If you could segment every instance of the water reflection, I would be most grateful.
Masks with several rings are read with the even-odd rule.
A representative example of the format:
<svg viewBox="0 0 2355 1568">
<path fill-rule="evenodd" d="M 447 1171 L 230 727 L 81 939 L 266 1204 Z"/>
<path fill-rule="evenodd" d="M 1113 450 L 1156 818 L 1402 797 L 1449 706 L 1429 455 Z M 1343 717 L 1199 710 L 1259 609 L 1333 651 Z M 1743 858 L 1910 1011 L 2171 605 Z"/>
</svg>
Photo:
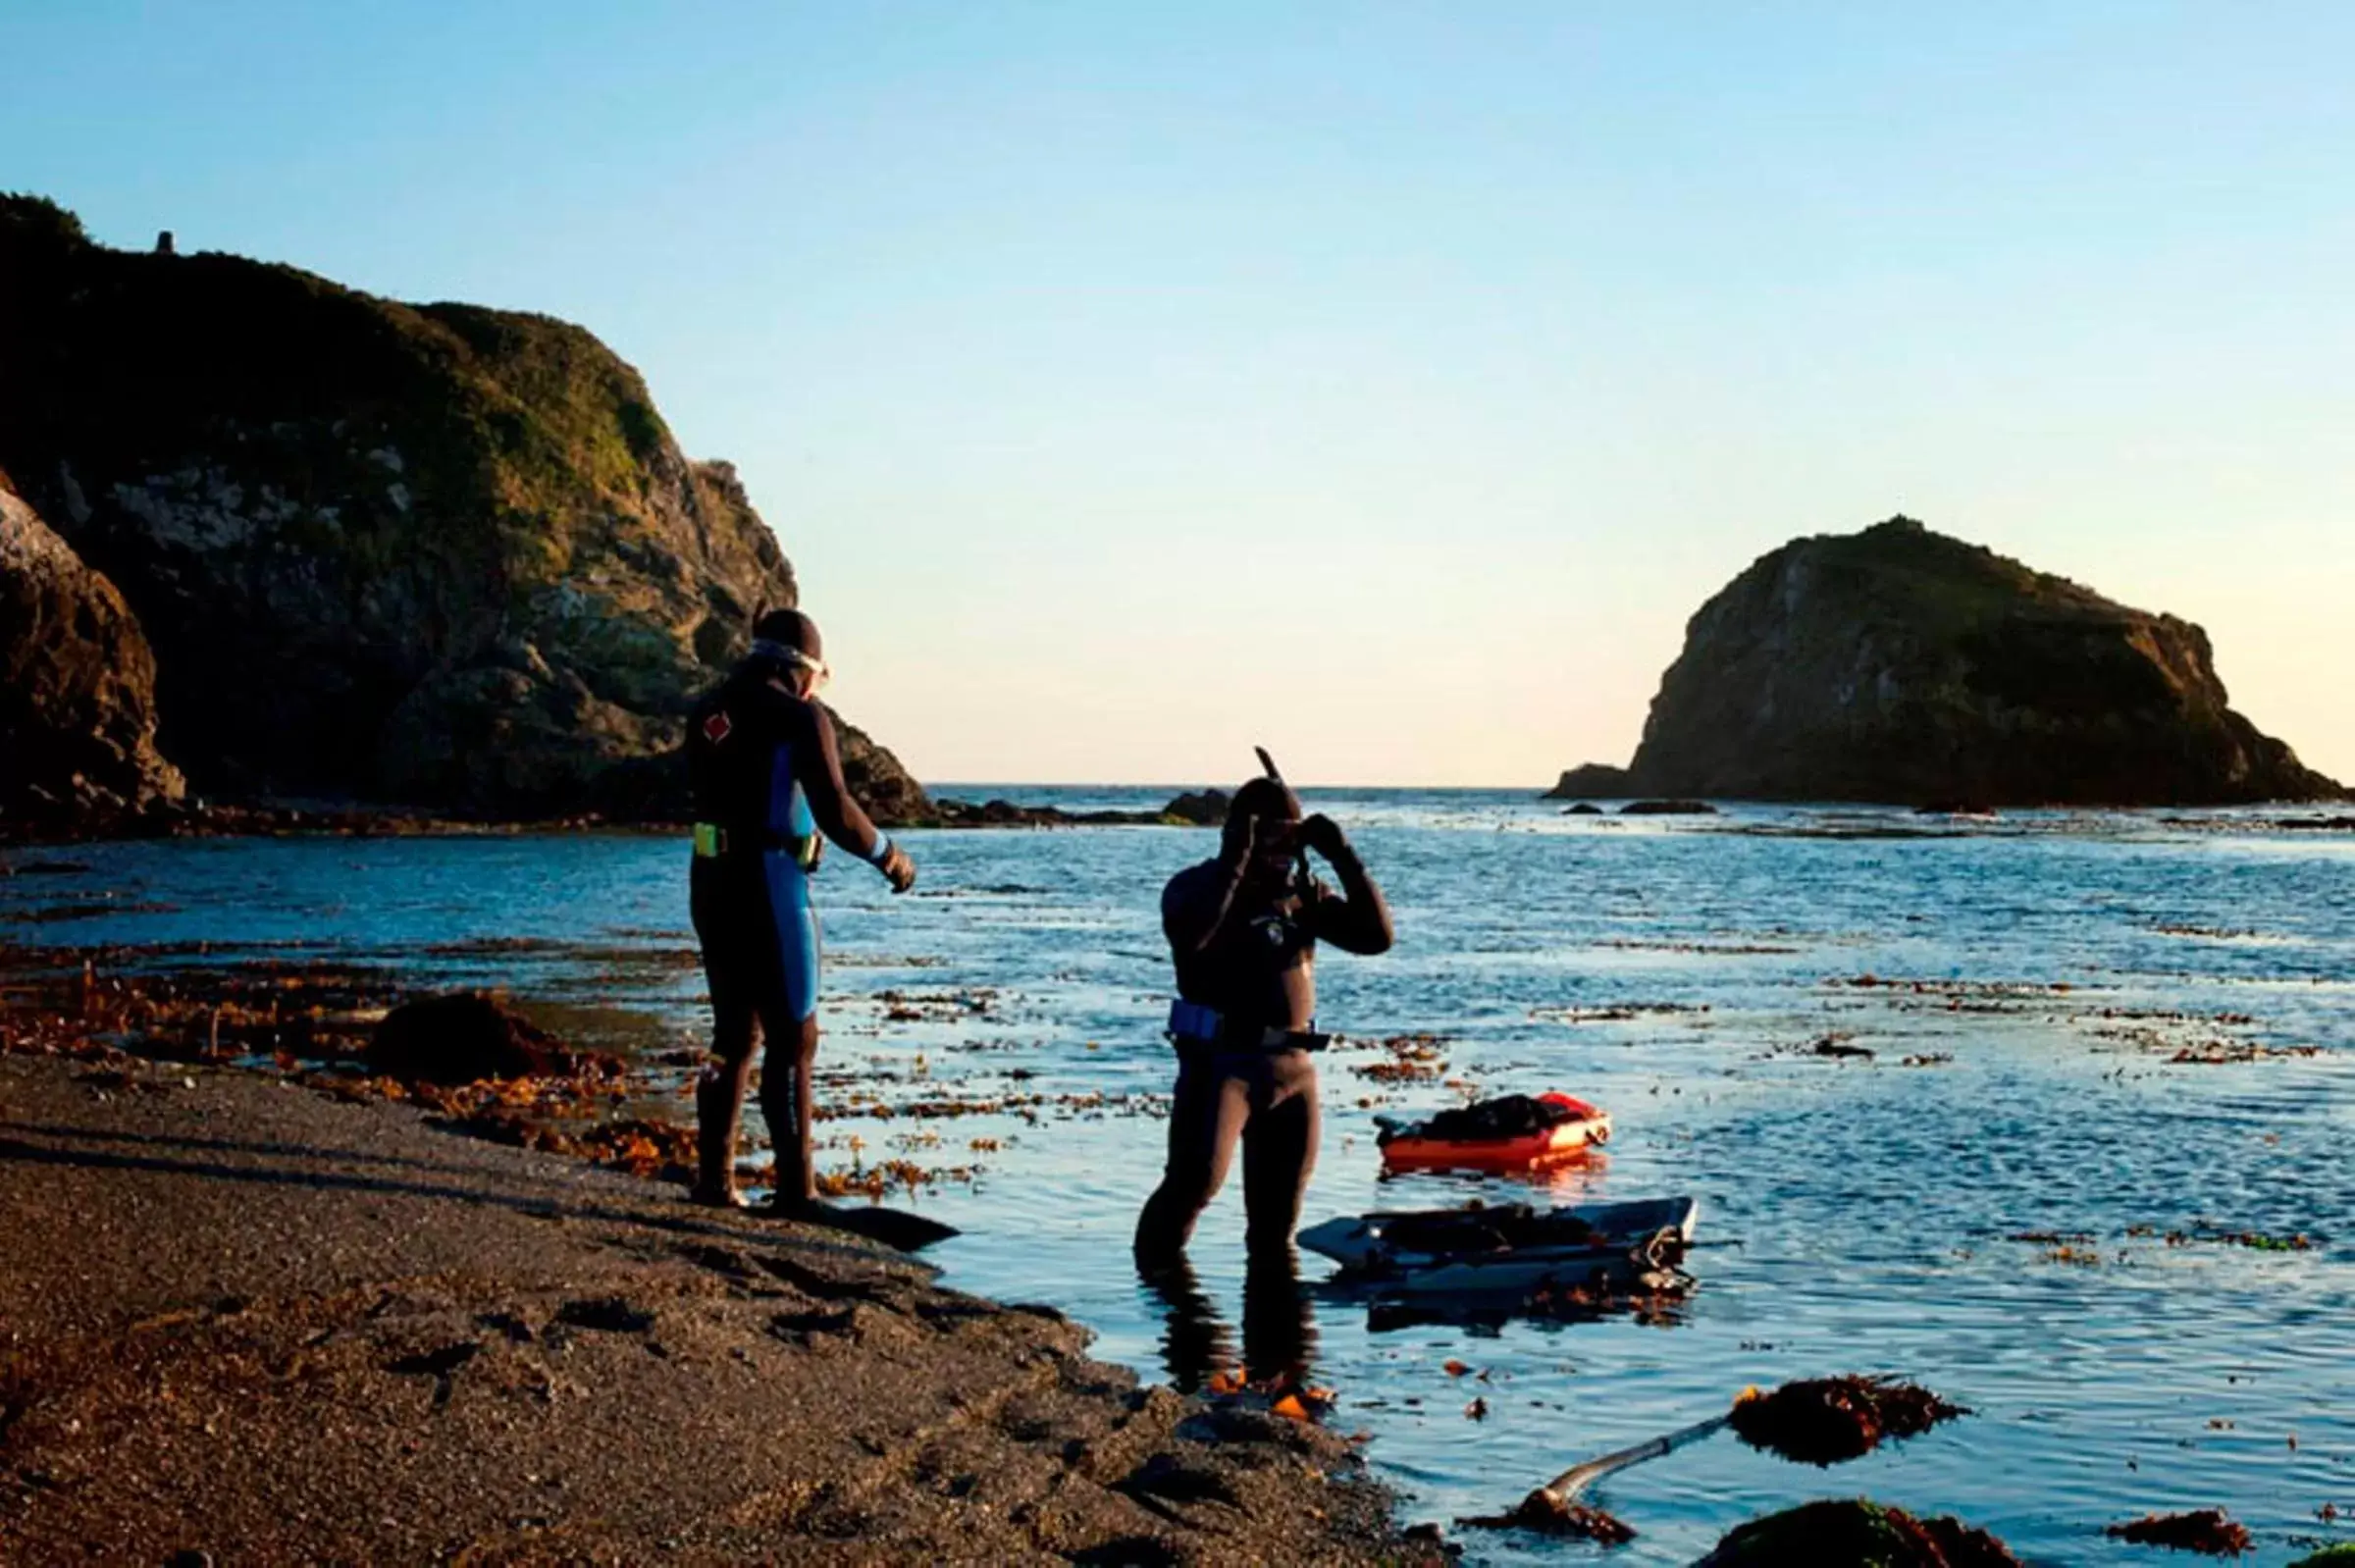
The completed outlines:
<svg viewBox="0 0 2355 1568">
<path fill-rule="evenodd" d="M 1301 1281 L 1297 1249 L 1286 1247 L 1254 1254 L 1246 1266 L 1242 1291 L 1241 1366 L 1247 1379 L 1255 1384 L 1287 1387 L 1306 1386 L 1311 1381 L 1318 1344 L 1312 1292 Z M 1171 1264 L 1138 1264 L 1138 1278 L 1150 1310 L 1158 1311 L 1165 1321 L 1160 1346 L 1169 1382 L 1183 1393 L 1198 1392 L 1215 1375 L 1236 1366 L 1234 1335 L 1190 1263 L 1181 1257 Z"/>
</svg>

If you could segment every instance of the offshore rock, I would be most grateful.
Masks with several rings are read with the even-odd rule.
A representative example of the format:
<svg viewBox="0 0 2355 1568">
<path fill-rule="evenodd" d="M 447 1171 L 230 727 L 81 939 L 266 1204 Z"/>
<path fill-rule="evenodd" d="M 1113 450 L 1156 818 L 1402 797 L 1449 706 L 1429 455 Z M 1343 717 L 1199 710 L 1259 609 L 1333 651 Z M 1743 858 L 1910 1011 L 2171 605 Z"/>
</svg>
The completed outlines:
<svg viewBox="0 0 2355 1568">
<path fill-rule="evenodd" d="M 1624 768 L 1591 762 L 1563 771 L 1555 787 L 1544 798 L 1584 801 L 1626 798 L 1634 793 L 1630 772 Z"/>
<path fill-rule="evenodd" d="M 1161 813 L 1163 817 L 1200 826 L 1222 826 L 1226 820 L 1231 802 L 1227 792 L 1213 787 L 1197 792 L 1181 792 L 1165 806 Z"/>
<path fill-rule="evenodd" d="M 154 659 L 139 625 L 114 585 L 84 563 L 0 477 L 0 831 L 68 831 L 119 824 L 182 796 L 183 780 L 155 748 Z"/>
<path fill-rule="evenodd" d="M 1664 676 L 1625 784 L 1608 792 L 1730 799 L 1970 803 L 1975 806 L 2216 804 L 2337 798 L 2346 793 L 2230 708 L 2204 631 L 2176 617 L 2125 607 L 2090 590 L 1899 517 L 1852 535 L 1800 539 L 1760 558 L 1693 615 L 1683 651 Z M 1586 794 L 1607 770 L 1582 769 L 1564 777 Z"/>
<path fill-rule="evenodd" d="M 590 810 L 633 790 L 603 775 L 676 752 L 692 703 L 747 647 L 754 617 L 798 600 L 793 572 L 728 464 L 685 458 L 636 372 L 583 328 L 542 316 L 448 303 L 414 306 L 364 294 L 295 269 L 220 254 L 131 253 L 91 244 L 70 213 L 37 198 L 0 198 L 0 463 L 78 552 L 118 584 L 154 645 L 162 743 L 202 790 L 227 797 L 358 799 L 514 819 Z M 846 760 L 904 802 L 922 798 L 886 752 L 845 735 Z"/>
</svg>

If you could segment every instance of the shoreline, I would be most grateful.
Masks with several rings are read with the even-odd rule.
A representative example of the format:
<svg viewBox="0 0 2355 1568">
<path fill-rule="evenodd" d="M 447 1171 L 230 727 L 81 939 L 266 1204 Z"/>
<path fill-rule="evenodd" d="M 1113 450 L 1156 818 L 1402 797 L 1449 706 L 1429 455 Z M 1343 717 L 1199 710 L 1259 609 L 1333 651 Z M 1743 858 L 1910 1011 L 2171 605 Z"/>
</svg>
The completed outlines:
<svg viewBox="0 0 2355 1568">
<path fill-rule="evenodd" d="M 523 819 L 475 819 L 396 807 L 310 806 L 216 806 L 101 822 L 50 823 L 0 820 L 0 852 L 52 852 L 99 844 L 237 839 L 497 839 L 541 836 L 687 837 L 689 821 L 585 813 Z M 2058 819 L 2125 815 L 2182 831 L 2255 830 L 2284 833 L 2355 833 L 2355 818 L 2332 800 L 2189 805 L 2011 807 L 2000 810 L 1869 802 L 1777 801 L 1657 802 L 1627 797 L 1573 797 L 1502 789 L 1466 794 L 1511 794 L 1532 804 L 1571 800 L 1566 815 L 1593 815 L 1608 823 L 1621 816 L 1658 814 L 1719 817 L 1711 831 L 1749 831 L 1725 807 L 1824 814 L 1896 813 L 1920 821 L 1909 833 L 1936 837 L 1970 829 L 2003 831 Z M 1215 790 L 1178 797 L 1157 810 L 1074 811 L 997 799 L 979 803 L 943 798 L 924 818 L 876 820 L 887 831 L 992 832 L 1120 826 L 1193 829 L 1215 827 L 1223 820 L 1226 799 Z M 0 878 L 53 868 L 39 860 L 25 867 L 0 859 Z"/>
<path fill-rule="evenodd" d="M 25 1560 L 211 1550 L 269 1559 L 794 1560 L 964 1560 L 1399 1562 L 1435 1556 L 1396 1530 L 1391 1500 L 1347 1442 L 1305 1423 L 1188 1399 L 1084 1356 L 1087 1332 L 1050 1308 L 1002 1304 L 938 1286 L 923 1264 L 827 1231 L 689 1208 L 658 1184 L 581 1161 L 458 1134 L 404 1105 L 340 1100 L 263 1071 L 26 1040 L 12 1027 L 0 1041 L 0 1216 L 14 1265 L 0 1279 L 0 1546 Z"/>
<path fill-rule="evenodd" d="M 455 838 L 604 833 L 619 836 L 687 836 L 693 824 L 687 819 L 584 811 L 524 818 L 480 818 L 440 813 L 433 809 L 338 801 L 175 805 L 142 812 L 78 819 L 0 819 L 0 848 L 53 848 L 88 843 L 248 837 Z M 948 797 L 927 801 L 930 810 L 921 816 L 877 815 L 877 825 L 889 830 L 957 831 L 1112 826 L 1207 827 L 1223 822 L 1227 797 L 1215 788 L 1177 796 L 1158 809 L 1074 811 L 994 798 L 979 803 Z"/>
</svg>

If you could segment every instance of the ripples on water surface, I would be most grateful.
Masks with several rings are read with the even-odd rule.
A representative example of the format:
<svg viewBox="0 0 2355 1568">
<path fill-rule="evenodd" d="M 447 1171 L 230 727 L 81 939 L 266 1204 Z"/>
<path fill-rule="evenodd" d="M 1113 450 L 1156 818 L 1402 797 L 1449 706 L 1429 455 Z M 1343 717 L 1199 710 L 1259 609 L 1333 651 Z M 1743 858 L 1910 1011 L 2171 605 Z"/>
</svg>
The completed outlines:
<svg viewBox="0 0 2355 1568">
<path fill-rule="evenodd" d="M 2026 815 L 1936 837 L 1904 813 L 1746 810 L 1704 820 L 1574 819 L 1518 795 L 1391 793 L 1316 798 L 1349 827 L 1397 911 L 1400 945 L 1384 959 L 1326 958 L 1322 1022 L 1363 1039 L 1422 1030 L 1443 1036 L 1447 1076 L 1494 1091 L 1558 1087 L 1601 1100 L 1619 1119 L 1605 1165 L 1555 1181 L 1556 1195 L 1701 1195 L 1700 1287 L 1678 1322 L 1383 1329 L 1338 1300 L 1314 1305 L 1313 1367 L 1416 1519 L 1493 1510 L 1567 1464 L 1720 1410 L 1741 1385 L 1849 1370 L 1901 1372 L 1980 1412 L 1901 1448 L 1821 1474 L 1718 1439 L 1604 1484 L 1597 1498 L 1643 1533 L 1615 1561 L 1687 1562 L 1742 1518 L 1815 1496 L 1866 1494 L 1984 1525 L 2038 1562 L 2147 1558 L 2099 1530 L 2144 1510 L 2224 1505 L 2258 1532 L 2263 1563 L 2355 1531 L 2317 1518 L 2355 1505 L 2355 839 L 2267 831 L 2256 818 Z M 1126 1232 L 1159 1169 L 1160 1104 L 1172 1068 L 1157 1027 L 1168 985 L 1156 902 L 1165 877 L 1214 848 L 1198 831 L 910 834 L 925 880 L 904 901 L 841 856 L 820 875 L 828 928 L 826 1100 L 851 1092 L 1112 1096 L 1109 1109 L 823 1124 L 828 1164 L 895 1156 L 983 1169 L 919 1202 L 968 1232 L 935 1253 L 953 1285 L 1062 1306 L 1100 1332 L 1099 1354 L 1167 1378 L 1171 1318 L 1127 1270 Z M 88 872 L 0 880 L 0 917 L 62 903 L 114 911 L 0 927 L 22 941 L 216 943 L 216 956 L 301 945 L 574 1004 L 621 1004 L 636 1041 L 676 1045 L 703 1029 L 677 842 L 603 838 L 140 843 L 75 849 Z M 1381 1058 L 1362 1045 L 1326 1059 L 1327 1146 L 1307 1215 L 1457 1199 L 1478 1189 L 1437 1177 L 1377 1184 L 1372 1112 L 1451 1100 L 1438 1082 L 1387 1092 L 1354 1070 Z M 1222 1324 L 1180 1324 L 1178 1348 L 1242 1347 L 1239 1198 L 1231 1185 L 1205 1221 L 1194 1257 Z M 1597 1548 L 1467 1533 L 1475 1559 L 1584 1560 Z M 2306 1233 L 2314 1251 L 2276 1253 L 2167 1232 Z M 1161 792 L 1029 792 L 1078 805 L 1136 804 Z M 2320 1048 L 2223 1064 L 2170 1061 L 2247 1048 Z M 1876 1053 L 1869 1061 L 1810 1054 L 1827 1035 Z M 1486 1385 L 1445 1375 L 1451 1357 L 1488 1373 Z"/>
</svg>

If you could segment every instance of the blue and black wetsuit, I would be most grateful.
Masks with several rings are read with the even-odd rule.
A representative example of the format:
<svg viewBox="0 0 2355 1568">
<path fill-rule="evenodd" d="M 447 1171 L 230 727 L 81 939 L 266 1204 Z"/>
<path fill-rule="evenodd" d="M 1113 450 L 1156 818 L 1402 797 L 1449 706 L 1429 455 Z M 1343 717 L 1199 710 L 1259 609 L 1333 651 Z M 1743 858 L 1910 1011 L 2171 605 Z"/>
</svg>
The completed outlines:
<svg viewBox="0 0 2355 1568">
<path fill-rule="evenodd" d="M 757 656 L 743 661 L 693 712 L 686 746 L 697 819 L 690 904 L 711 994 L 718 1072 L 707 1071 L 698 1091 L 708 1164 L 732 1159 L 735 1124 L 756 1044 L 766 1037 L 760 1103 L 778 1158 L 780 1191 L 794 1175 L 787 1165 L 798 1157 L 806 1169 L 819 960 L 819 925 L 810 884 L 825 839 L 880 866 L 891 845 L 853 797 L 844 780 L 832 722 L 822 707 L 784 689 L 775 663 Z M 725 1166 L 704 1173 L 704 1184 L 726 1183 Z"/>
</svg>

